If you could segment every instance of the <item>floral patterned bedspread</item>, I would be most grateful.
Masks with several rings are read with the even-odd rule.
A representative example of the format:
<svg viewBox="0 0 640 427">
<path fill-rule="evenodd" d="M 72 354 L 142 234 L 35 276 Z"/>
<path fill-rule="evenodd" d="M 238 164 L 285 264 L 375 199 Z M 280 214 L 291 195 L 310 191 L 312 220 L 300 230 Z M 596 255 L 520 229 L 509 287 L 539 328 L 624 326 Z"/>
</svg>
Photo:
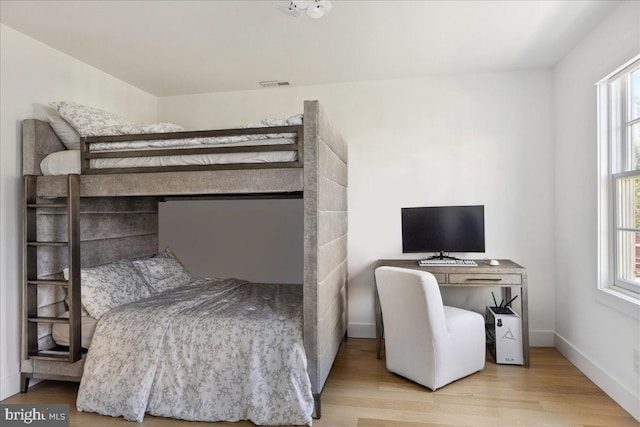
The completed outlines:
<svg viewBox="0 0 640 427">
<path fill-rule="evenodd" d="M 196 279 L 190 284 L 111 310 L 103 316 L 98 324 L 88 353 L 77 399 L 77 410 L 122 417 L 141 422 L 145 414 L 199 421 L 228 421 L 249 420 L 257 424 L 282 424 L 311 425 L 313 402 L 302 337 L 302 289 L 301 285 L 256 284 L 234 279 L 220 280 Z"/>
</svg>

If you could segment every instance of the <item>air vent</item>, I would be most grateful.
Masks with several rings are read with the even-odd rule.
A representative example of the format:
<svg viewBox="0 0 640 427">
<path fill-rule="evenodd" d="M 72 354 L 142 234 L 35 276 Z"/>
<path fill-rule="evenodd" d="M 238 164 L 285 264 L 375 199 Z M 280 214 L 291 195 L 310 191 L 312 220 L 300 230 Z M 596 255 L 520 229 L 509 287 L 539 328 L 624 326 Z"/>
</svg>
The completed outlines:
<svg viewBox="0 0 640 427">
<path fill-rule="evenodd" d="M 263 81 L 259 82 L 259 84 L 264 87 L 274 87 L 291 86 L 290 82 L 286 81 Z"/>
</svg>

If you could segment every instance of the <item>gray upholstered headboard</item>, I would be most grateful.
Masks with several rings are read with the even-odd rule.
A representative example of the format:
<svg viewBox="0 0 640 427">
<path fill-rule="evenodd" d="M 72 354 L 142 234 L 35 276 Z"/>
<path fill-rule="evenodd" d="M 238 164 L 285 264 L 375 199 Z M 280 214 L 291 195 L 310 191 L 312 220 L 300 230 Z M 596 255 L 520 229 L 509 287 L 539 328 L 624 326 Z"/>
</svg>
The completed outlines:
<svg viewBox="0 0 640 427">
<path fill-rule="evenodd" d="M 51 127 L 48 122 L 35 119 L 27 119 L 22 121 L 22 144 L 23 166 L 23 175 L 41 175 L 40 164 L 44 157 L 54 152 L 61 151 L 66 149 Z"/>
</svg>

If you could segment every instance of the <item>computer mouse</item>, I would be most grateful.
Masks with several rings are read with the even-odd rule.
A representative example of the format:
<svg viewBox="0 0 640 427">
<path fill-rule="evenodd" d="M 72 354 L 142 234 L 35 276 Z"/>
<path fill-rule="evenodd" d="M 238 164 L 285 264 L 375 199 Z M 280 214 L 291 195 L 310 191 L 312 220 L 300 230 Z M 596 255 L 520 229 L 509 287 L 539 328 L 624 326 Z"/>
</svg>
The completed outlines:
<svg viewBox="0 0 640 427">
<path fill-rule="evenodd" d="M 490 259 L 489 265 L 493 266 L 497 266 L 500 265 L 499 261 L 494 259 L 492 259 L 491 261 Z"/>
</svg>

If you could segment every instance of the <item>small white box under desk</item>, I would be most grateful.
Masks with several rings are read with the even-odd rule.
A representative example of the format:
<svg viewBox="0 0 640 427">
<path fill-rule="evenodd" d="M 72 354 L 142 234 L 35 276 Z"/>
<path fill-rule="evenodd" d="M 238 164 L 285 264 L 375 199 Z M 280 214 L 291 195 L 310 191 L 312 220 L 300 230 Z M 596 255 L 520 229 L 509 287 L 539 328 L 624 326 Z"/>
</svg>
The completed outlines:
<svg viewBox="0 0 640 427">
<path fill-rule="evenodd" d="M 496 363 L 502 364 L 524 365 L 523 357 L 522 334 L 521 320 L 520 316 L 509 307 L 491 307 L 487 306 L 486 311 L 485 322 L 487 342 L 487 346 Z"/>
</svg>

